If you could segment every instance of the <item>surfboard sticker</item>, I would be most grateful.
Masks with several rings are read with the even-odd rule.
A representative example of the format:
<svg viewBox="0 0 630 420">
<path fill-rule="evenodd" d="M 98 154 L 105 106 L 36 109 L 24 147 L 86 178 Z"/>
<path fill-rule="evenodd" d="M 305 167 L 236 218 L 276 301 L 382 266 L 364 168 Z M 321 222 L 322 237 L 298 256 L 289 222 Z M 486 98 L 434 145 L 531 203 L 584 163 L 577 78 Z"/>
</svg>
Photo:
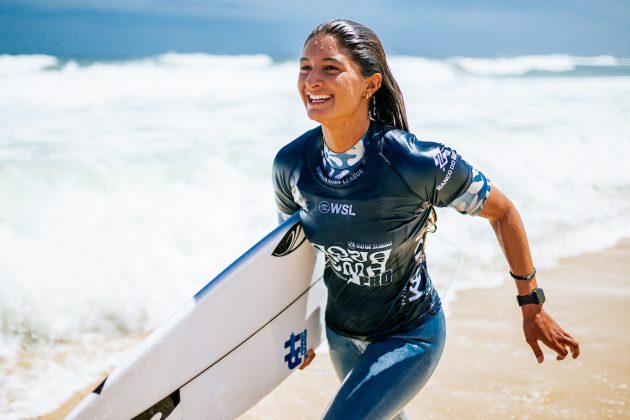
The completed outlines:
<svg viewBox="0 0 630 420">
<path fill-rule="evenodd" d="M 294 251 L 302 245 L 306 238 L 303 232 L 302 224 L 298 222 L 286 233 L 272 253 L 273 256 L 278 257 L 282 257 L 288 255 Z"/>
<path fill-rule="evenodd" d="M 284 348 L 288 350 L 288 353 L 283 357 L 288 366 L 288 370 L 292 370 L 301 365 L 307 353 L 307 339 L 308 329 L 304 329 L 304 330 L 296 334 L 292 332 L 288 340 L 284 344 Z"/>
</svg>

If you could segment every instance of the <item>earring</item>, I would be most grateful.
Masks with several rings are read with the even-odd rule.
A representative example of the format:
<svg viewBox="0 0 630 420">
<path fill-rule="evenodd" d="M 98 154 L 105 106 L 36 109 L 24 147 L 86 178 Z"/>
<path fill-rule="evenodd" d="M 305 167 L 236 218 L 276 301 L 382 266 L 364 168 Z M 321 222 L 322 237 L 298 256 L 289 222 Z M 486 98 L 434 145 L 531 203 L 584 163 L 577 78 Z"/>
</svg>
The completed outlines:
<svg viewBox="0 0 630 420">
<path fill-rule="evenodd" d="M 366 101 L 369 100 L 370 96 L 369 92 L 367 92 L 365 96 L 365 99 Z"/>
</svg>

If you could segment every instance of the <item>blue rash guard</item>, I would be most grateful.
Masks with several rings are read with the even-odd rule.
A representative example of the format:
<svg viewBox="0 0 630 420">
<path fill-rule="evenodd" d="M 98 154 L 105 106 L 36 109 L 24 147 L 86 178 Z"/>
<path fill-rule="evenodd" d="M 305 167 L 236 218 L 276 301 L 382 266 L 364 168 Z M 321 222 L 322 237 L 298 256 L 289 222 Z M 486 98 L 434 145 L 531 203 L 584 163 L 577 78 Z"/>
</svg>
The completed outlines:
<svg viewBox="0 0 630 420">
<path fill-rule="evenodd" d="M 318 127 L 307 132 L 280 150 L 274 160 L 273 179 L 277 205 L 280 212 L 286 215 L 299 211 L 306 236 L 316 248 L 326 254 L 325 282 L 328 288 L 326 315 L 327 327 L 341 334 L 370 340 L 415 328 L 427 315 L 436 313 L 440 307 L 440 300 L 427 272 L 423 242 L 433 207 L 453 206 L 462 213 L 479 214 L 490 192 L 490 184 L 483 174 L 475 170 L 453 150 L 441 144 L 421 141 L 411 134 L 373 121 L 364 138 L 365 151 L 360 165 L 354 165 L 352 172 L 340 179 L 329 179 L 322 165 L 322 129 Z"/>
</svg>

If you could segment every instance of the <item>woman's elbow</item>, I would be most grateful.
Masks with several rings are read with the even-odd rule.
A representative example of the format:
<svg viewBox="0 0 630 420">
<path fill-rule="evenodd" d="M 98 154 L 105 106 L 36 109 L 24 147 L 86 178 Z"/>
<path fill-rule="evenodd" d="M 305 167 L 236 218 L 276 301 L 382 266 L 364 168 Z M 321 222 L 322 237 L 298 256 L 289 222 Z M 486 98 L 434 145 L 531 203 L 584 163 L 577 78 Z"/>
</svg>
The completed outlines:
<svg viewBox="0 0 630 420">
<path fill-rule="evenodd" d="M 493 224 L 498 223 L 502 220 L 508 219 L 515 216 L 520 218 L 517 208 L 507 196 L 499 189 L 493 185 L 489 195 L 488 199 L 479 215 L 480 216 L 489 220 Z"/>
</svg>

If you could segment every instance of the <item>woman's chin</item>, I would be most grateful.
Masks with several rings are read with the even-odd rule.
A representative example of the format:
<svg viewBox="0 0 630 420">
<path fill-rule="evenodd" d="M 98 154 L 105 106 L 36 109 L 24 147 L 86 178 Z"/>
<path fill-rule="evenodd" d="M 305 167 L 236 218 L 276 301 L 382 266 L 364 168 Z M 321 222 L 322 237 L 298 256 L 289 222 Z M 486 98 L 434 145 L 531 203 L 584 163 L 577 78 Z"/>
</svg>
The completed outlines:
<svg viewBox="0 0 630 420">
<path fill-rule="evenodd" d="M 312 120 L 319 123 L 320 124 L 324 125 L 324 122 L 326 119 L 325 113 L 320 112 L 317 110 L 307 109 L 307 117 Z"/>
</svg>

